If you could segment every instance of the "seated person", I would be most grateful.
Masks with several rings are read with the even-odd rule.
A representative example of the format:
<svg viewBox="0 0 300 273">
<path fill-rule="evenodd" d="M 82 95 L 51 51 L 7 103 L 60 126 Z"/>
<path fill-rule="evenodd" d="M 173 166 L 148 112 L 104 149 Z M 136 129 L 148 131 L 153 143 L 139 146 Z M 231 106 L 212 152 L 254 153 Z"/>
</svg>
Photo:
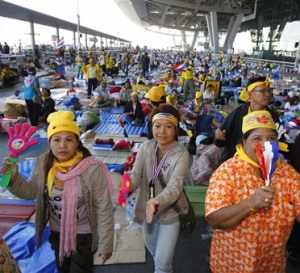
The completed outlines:
<svg viewBox="0 0 300 273">
<path fill-rule="evenodd" d="M 131 98 L 132 88 L 129 78 L 124 84 L 121 89 L 120 94 L 120 104 L 127 104 L 130 100 Z"/>
<path fill-rule="evenodd" d="M 213 137 L 209 137 L 202 135 L 197 137 L 196 142 L 196 149 L 191 168 L 191 176 L 194 184 L 199 185 L 208 185 L 209 179 L 213 172 L 214 172 L 221 162 L 222 148 L 217 147 L 213 142 Z"/>
<path fill-rule="evenodd" d="M 51 93 L 50 89 L 46 88 L 41 88 L 42 99 L 41 112 L 41 120 L 42 122 L 46 122 L 48 115 L 56 111 L 55 106 L 55 102 L 51 97 Z"/>
<path fill-rule="evenodd" d="M 195 123 L 193 129 L 193 135 L 197 137 L 199 135 L 204 135 L 209 137 L 213 137 L 215 129 L 219 127 L 219 123 L 216 121 L 213 113 L 213 109 L 212 104 L 206 103 L 203 108 L 199 115 L 197 115 Z"/>
<path fill-rule="evenodd" d="M 141 104 L 138 99 L 138 95 L 136 92 L 132 92 L 131 95 L 131 101 L 126 104 L 124 111 L 124 113 L 132 124 L 137 126 L 141 126 L 143 124 L 144 120 L 144 113 L 143 113 Z"/>
<path fill-rule="evenodd" d="M 109 93 L 109 89 L 107 86 L 107 85 L 106 81 L 103 80 L 100 85 L 94 91 L 94 97 L 93 97 L 91 102 L 89 105 L 89 107 L 107 107 L 111 106 L 113 102 L 110 98 Z"/>
</svg>

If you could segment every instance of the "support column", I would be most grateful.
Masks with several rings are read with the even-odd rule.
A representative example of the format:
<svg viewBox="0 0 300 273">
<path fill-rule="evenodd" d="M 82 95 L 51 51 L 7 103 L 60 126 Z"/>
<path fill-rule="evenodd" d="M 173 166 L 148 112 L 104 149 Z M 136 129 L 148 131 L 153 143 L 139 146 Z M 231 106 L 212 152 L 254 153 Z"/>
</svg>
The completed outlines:
<svg viewBox="0 0 300 273">
<path fill-rule="evenodd" d="M 88 40 L 87 33 L 85 33 L 85 44 L 87 51 L 88 49 Z"/>
<path fill-rule="evenodd" d="M 56 27 L 56 31 L 57 41 L 59 41 L 60 37 L 59 27 Z"/>
<path fill-rule="evenodd" d="M 76 47 L 76 33 L 77 32 L 73 31 L 73 40 L 74 50 Z"/>
<path fill-rule="evenodd" d="M 78 38 L 77 36 L 78 40 L 78 50 L 82 49 L 81 48 L 81 42 L 80 38 L 81 40 L 80 25 L 80 16 L 78 12 L 77 17 L 77 32 Z M 78 6 L 77 9 L 78 11 Z M 77 3 L 78 5 L 78 2 Z"/>
<path fill-rule="evenodd" d="M 195 31 L 193 39 L 191 46 L 191 49 L 194 49 L 198 36 L 199 35 L 199 31 Z"/>
<path fill-rule="evenodd" d="M 228 30 L 226 38 L 224 44 L 224 52 L 226 52 L 231 49 L 232 49 L 234 40 L 242 22 L 243 16 L 243 14 L 239 14 L 235 16 L 232 16 L 231 18 L 228 26 Z"/>
<path fill-rule="evenodd" d="M 30 31 L 32 46 L 32 58 L 34 62 L 36 56 L 35 55 L 35 35 L 34 28 L 34 24 L 31 20 L 30 25 Z"/>
<path fill-rule="evenodd" d="M 209 44 L 211 48 L 214 48 L 214 44 L 212 32 L 212 28 L 211 23 L 210 14 L 207 14 L 206 17 L 207 26 L 208 30 Z"/>
<path fill-rule="evenodd" d="M 96 49 L 97 37 L 95 35 L 94 38 L 94 44 L 93 45 L 95 51 Z"/>
<path fill-rule="evenodd" d="M 275 27 L 273 26 L 271 26 L 270 29 L 268 36 L 269 36 L 269 40 L 268 43 L 269 41 L 268 47 L 268 51 L 271 52 L 273 51 L 273 45 L 275 33 Z"/>
<path fill-rule="evenodd" d="M 211 12 L 210 13 L 211 25 L 212 31 L 212 35 L 214 46 L 214 51 L 215 53 L 219 51 L 219 39 L 218 27 L 217 16 L 217 12 L 213 11 Z"/>
<path fill-rule="evenodd" d="M 187 50 L 186 34 L 185 31 L 181 31 L 182 37 L 183 47 L 184 51 Z"/>
</svg>

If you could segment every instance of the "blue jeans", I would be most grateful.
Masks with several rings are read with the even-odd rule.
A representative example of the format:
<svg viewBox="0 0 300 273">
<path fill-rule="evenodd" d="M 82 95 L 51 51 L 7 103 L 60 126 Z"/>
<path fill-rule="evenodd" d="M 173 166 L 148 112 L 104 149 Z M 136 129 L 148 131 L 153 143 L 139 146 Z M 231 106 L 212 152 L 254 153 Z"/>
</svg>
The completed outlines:
<svg viewBox="0 0 300 273">
<path fill-rule="evenodd" d="M 154 273 L 173 273 L 173 259 L 176 245 L 179 234 L 180 226 L 179 221 L 171 224 L 161 224 L 158 219 L 151 224 L 144 224 L 144 238 L 146 246 L 149 251 L 153 257 L 154 261 L 155 271 Z"/>
</svg>

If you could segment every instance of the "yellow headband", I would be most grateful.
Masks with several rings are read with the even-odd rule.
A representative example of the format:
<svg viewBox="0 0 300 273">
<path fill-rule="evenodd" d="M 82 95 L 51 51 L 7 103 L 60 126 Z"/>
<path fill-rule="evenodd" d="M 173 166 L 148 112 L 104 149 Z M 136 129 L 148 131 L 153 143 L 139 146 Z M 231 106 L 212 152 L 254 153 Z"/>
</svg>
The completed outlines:
<svg viewBox="0 0 300 273">
<path fill-rule="evenodd" d="M 158 120 L 163 119 L 170 122 L 171 123 L 176 126 L 178 126 L 178 122 L 177 118 L 173 115 L 168 113 L 158 113 L 154 115 L 152 119 L 152 123 L 153 123 Z"/>
<path fill-rule="evenodd" d="M 260 110 L 262 111 L 257 111 L 251 112 L 245 116 L 244 116 L 243 120 L 242 129 L 242 133 L 244 134 L 251 130 L 259 128 L 267 128 L 271 129 L 276 130 L 276 126 L 273 120 L 271 115 L 268 111 L 264 110 Z"/>
<path fill-rule="evenodd" d="M 247 86 L 247 90 L 249 93 L 253 91 L 255 88 L 259 86 L 265 88 L 269 88 L 270 86 L 270 82 L 266 80 L 267 81 L 263 81 L 262 83 L 262 81 L 251 83 L 251 84 Z"/>
<path fill-rule="evenodd" d="M 261 81 L 252 83 L 246 87 L 241 90 L 240 95 L 240 100 L 245 101 L 243 102 L 248 102 L 249 100 L 249 95 L 255 88 L 259 86 L 264 88 L 268 88 L 270 87 L 270 83 L 267 79 L 266 81 Z"/>
</svg>

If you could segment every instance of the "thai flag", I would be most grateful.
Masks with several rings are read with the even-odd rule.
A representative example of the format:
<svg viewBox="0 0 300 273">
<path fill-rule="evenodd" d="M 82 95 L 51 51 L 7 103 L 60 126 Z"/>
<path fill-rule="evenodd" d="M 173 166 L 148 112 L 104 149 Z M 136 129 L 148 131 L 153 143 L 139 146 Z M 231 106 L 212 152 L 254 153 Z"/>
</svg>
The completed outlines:
<svg viewBox="0 0 300 273">
<path fill-rule="evenodd" d="M 179 72 L 187 68 L 187 66 L 184 62 L 183 64 L 178 65 L 175 69 L 176 72 Z"/>
<path fill-rule="evenodd" d="M 59 49 L 64 47 L 65 46 L 64 43 L 64 37 L 63 37 L 59 39 L 58 38 L 56 48 Z"/>
</svg>

